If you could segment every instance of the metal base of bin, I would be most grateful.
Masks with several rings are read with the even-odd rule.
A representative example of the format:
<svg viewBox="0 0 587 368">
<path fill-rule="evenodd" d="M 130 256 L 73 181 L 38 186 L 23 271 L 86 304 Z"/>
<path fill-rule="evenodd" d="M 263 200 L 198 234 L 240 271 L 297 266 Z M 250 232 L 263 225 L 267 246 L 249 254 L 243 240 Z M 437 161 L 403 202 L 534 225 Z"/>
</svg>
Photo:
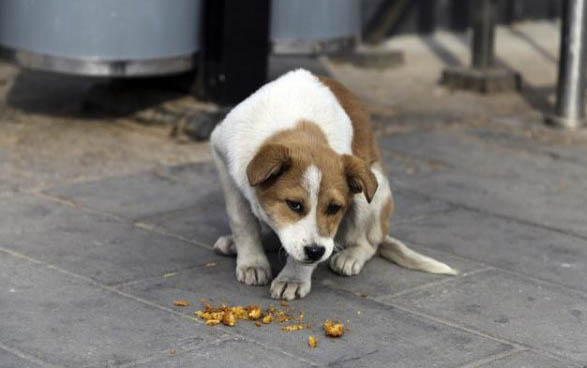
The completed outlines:
<svg viewBox="0 0 587 368">
<path fill-rule="evenodd" d="M 522 84 L 522 79 L 519 73 L 500 68 L 480 69 L 461 67 L 463 68 L 448 68 L 443 71 L 440 83 L 441 84 L 450 88 L 469 90 L 481 93 L 495 93 L 509 91 L 517 91 L 521 90 Z"/>
<path fill-rule="evenodd" d="M 353 36 L 351 37 L 345 37 L 326 40 L 288 40 L 286 39 L 272 40 L 272 53 L 278 55 L 298 55 L 303 54 L 307 55 L 326 54 L 338 53 L 354 49 L 358 43 L 358 39 Z"/>
<path fill-rule="evenodd" d="M 583 119 L 572 119 L 564 118 L 559 116 L 551 115 L 545 115 L 544 120 L 546 124 L 555 127 L 568 129 L 575 130 L 579 129 L 586 128 L 586 121 Z"/>
<path fill-rule="evenodd" d="M 43 54 L 0 46 L 0 58 L 7 60 L 23 67 L 38 70 L 78 75 L 105 77 L 135 77 L 156 76 L 176 74 L 189 71 L 195 68 L 196 62 L 195 55 L 185 55 L 174 57 L 143 60 L 106 60 L 84 59 L 76 59 Z"/>
<path fill-rule="evenodd" d="M 360 68 L 381 70 L 400 66 L 404 64 L 405 60 L 403 52 L 399 50 L 365 50 L 358 49 L 330 56 L 329 59 L 335 63 L 348 63 Z"/>
</svg>

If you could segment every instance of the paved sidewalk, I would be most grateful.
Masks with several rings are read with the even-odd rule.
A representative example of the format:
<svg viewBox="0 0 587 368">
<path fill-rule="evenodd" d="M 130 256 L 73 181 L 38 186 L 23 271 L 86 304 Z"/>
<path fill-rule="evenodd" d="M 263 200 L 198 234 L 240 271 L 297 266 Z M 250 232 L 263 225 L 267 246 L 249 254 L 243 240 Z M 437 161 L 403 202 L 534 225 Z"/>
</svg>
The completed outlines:
<svg viewBox="0 0 587 368">
<path fill-rule="evenodd" d="M 217 255 L 210 249 L 216 238 L 229 232 L 217 176 L 209 159 L 175 165 L 160 163 L 107 177 L 96 170 L 91 178 L 67 177 L 57 180 L 24 175 L 12 183 L 7 175 L 0 182 L 0 368 L 9 367 L 411 367 L 584 367 L 587 360 L 587 141 L 543 128 L 538 113 L 512 94 L 490 98 L 467 94 L 435 95 L 434 79 L 428 82 L 429 91 L 411 91 L 414 100 L 391 106 L 384 103 L 402 94 L 395 89 L 384 96 L 365 87 L 379 76 L 342 66 L 330 70 L 370 103 L 397 205 L 390 232 L 420 251 L 438 258 L 463 271 L 456 277 L 435 276 L 403 269 L 378 258 L 370 262 L 359 276 L 348 278 L 335 275 L 323 266 L 314 274 L 312 294 L 289 305 L 304 312 L 314 329 L 285 333 L 275 324 L 259 327 L 243 322 L 234 327 L 207 327 L 193 316 L 203 297 L 214 303 L 274 305 L 267 287 L 250 287 L 238 283 L 234 276 L 235 259 Z M 342 320 L 349 329 L 341 339 L 326 339 L 318 326 L 328 318 Z M 318 336 L 318 348 L 310 349 L 306 343 L 309 333 Z M 17 173 L 18 165 L 1 155 L 0 163 Z M 190 307 L 173 306 L 177 299 L 189 299 Z M 275 253 L 275 269 L 282 265 L 283 257 Z M 12 148 L 0 140 L 0 154 Z M 378 77 L 394 80 L 395 73 Z"/>
</svg>

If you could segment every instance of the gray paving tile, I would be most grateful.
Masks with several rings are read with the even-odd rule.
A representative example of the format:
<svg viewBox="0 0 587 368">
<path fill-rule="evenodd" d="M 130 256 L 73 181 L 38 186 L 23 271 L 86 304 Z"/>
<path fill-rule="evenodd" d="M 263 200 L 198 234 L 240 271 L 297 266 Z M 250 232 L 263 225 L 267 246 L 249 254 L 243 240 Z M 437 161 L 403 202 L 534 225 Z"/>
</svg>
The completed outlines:
<svg viewBox="0 0 587 368">
<path fill-rule="evenodd" d="M 578 144 L 570 144 L 561 140 L 557 141 L 551 138 L 550 142 L 536 140 L 527 132 L 499 131 L 481 128 L 466 130 L 467 135 L 476 137 L 484 141 L 493 143 L 509 149 L 515 149 L 528 152 L 534 154 L 544 155 L 556 161 L 560 160 L 583 165 L 587 163 L 587 150 Z"/>
<path fill-rule="evenodd" d="M 0 252 L 0 341 L 6 346 L 18 350 L 54 365 L 67 367 L 114 366 L 153 356 L 167 354 L 167 349 L 189 350 L 205 342 L 218 339 L 221 335 L 221 330 L 211 330 L 202 324 L 144 304 L 105 290 L 85 281 L 75 278 L 43 265 L 37 264 Z"/>
<path fill-rule="evenodd" d="M 51 195 L 71 200 L 79 204 L 102 211 L 133 219 L 183 208 L 196 204 L 198 196 L 205 196 L 210 189 L 217 185 L 216 174 L 211 163 L 203 163 L 162 169 L 157 172 L 145 172 L 129 176 L 117 177 L 53 188 L 47 191 Z"/>
<path fill-rule="evenodd" d="M 0 211 L 0 216 L 3 220 L 0 226 L 0 246 L 20 252 L 37 259 L 41 259 L 73 272 L 89 277 L 106 284 L 113 284 L 141 278 L 150 277 L 208 262 L 216 257 L 212 251 L 177 239 L 156 234 L 116 220 L 110 217 L 86 212 L 39 198 L 29 197 L 20 197 L 3 201 Z"/>
<path fill-rule="evenodd" d="M 41 366 L 28 360 L 19 357 L 7 351 L 0 348 L 0 368 L 40 368 Z"/>
<path fill-rule="evenodd" d="M 587 259 L 587 240 L 544 229 L 536 226 L 526 225 L 471 211 L 459 209 L 437 216 L 432 216 L 408 223 L 392 225 L 392 232 L 402 239 L 434 248 L 450 254 L 455 254 L 499 267 L 527 274 L 537 278 L 555 282 L 587 291 L 587 263 L 583 260 Z"/>
<path fill-rule="evenodd" d="M 587 362 L 587 297 L 583 294 L 566 290 L 558 287 L 544 285 L 497 271 L 491 270 L 455 280 L 435 287 L 421 289 L 395 298 L 392 302 L 447 320 L 466 325 L 493 335 L 523 343 L 578 362 Z"/>
<path fill-rule="evenodd" d="M 525 351 L 513 355 L 478 366 L 480 368 L 564 368 L 579 367 L 579 366 L 569 362 L 564 362 L 540 355 L 529 351 Z"/>
<path fill-rule="evenodd" d="M 393 222 L 399 222 L 410 221 L 417 218 L 429 216 L 437 213 L 441 213 L 449 210 L 451 206 L 445 202 L 430 198 L 411 191 L 401 190 L 404 188 L 393 188 L 393 194 L 395 207 L 395 211 L 391 220 Z"/>
<path fill-rule="evenodd" d="M 315 281 L 329 287 L 348 291 L 358 295 L 367 295 L 374 298 L 406 291 L 414 287 L 418 287 L 429 283 L 452 278 L 452 276 L 437 275 L 405 269 L 377 256 L 369 261 L 359 275 L 348 277 L 335 274 L 325 265 L 321 265 L 315 273 Z M 411 248 L 442 261 L 457 269 L 462 272 L 469 272 L 485 267 L 477 263 L 422 247 L 410 244 Z"/>
<path fill-rule="evenodd" d="M 168 357 L 142 364 L 135 365 L 138 368 L 174 368 L 181 367 L 218 368 L 239 367 L 272 368 L 277 366 L 286 368 L 293 367 L 307 367 L 313 364 L 307 361 L 302 361 L 294 357 L 270 350 L 256 343 L 238 337 L 220 340 L 210 344 L 199 347 L 194 351 L 187 352 L 180 354 L 173 354 Z"/>
<path fill-rule="evenodd" d="M 152 216 L 138 219 L 141 223 L 148 224 L 180 236 L 186 239 L 197 242 L 202 244 L 213 245 L 220 235 L 226 235 L 231 233 L 228 223 L 222 192 L 220 186 L 216 186 L 207 191 L 201 191 L 195 192 L 189 207 Z"/>
<path fill-rule="evenodd" d="M 348 294 L 331 290 L 315 284 L 311 294 L 304 299 L 289 303 L 293 308 L 304 311 L 308 322 L 315 328 L 308 330 L 287 333 L 280 331 L 279 325 L 256 327 L 251 323 L 241 322 L 231 330 L 269 346 L 275 346 L 303 359 L 341 367 L 359 367 L 388 365 L 392 360 L 395 367 L 409 367 L 420 366 L 451 367 L 506 351 L 512 347 L 433 322 L 421 320 L 408 313 L 369 300 L 353 297 Z M 269 287 L 252 287 L 239 284 L 234 277 L 234 260 L 227 259 L 212 267 L 204 267 L 179 273 L 177 276 L 164 279 L 148 280 L 123 286 L 122 290 L 163 305 L 169 305 L 172 300 L 180 297 L 195 301 L 206 298 L 217 304 L 222 302 L 241 305 L 258 304 L 265 306 L 278 303 L 269 298 Z M 328 318 L 343 320 L 349 330 L 341 339 L 329 339 L 324 337 L 320 327 L 321 323 Z M 318 348 L 309 350 L 306 337 L 311 333 L 319 337 Z M 193 313 L 193 309 L 183 309 L 184 313 Z M 224 329 L 228 327 L 221 326 L 214 328 Z"/>
<path fill-rule="evenodd" d="M 395 185 L 400 188 L 407 188 L 432 197 L 482 209 L 489 212 L 504 215 L 570 231 L 587 236 L 587 213 L 584 209 L 587 205 L 587 183 L 584 179 L 587 174 L 587 170 L 584 166 L 562 161 L 554 161 L 544 157 L 523 152 L 508 150 L 487 144 L 454 132 L 434 132 L 405 134 L 382 139 L 382 146 L 386 149 L 400 150 L 413 155 L 442 160 L 448 163 L 451 168 L 402 177 Z"/>
</svg>

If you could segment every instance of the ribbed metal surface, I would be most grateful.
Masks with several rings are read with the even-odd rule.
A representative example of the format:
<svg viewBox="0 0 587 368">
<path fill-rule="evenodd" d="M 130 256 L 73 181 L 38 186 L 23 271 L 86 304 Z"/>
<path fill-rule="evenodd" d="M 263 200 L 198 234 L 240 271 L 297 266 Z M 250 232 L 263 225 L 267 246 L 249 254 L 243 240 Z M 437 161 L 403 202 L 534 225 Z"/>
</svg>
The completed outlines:
<svg viewBox="0 0 587 368">
<path fill-rule="evenodd" d="M 361 23 L 361 2 L 356 0 L 273 0 L 271 11 L 271 39 L 273 44 L 274 52 L 281 53 L 291 52 L 295 53 L 328 52 L 351 46 L 360 35 Z"/>
<path fill-rule="evenodd" d="M 53 61 L 41 63 L 39 67 L 50 70 L 51 65 L 60 65 L 63 72 L 63 65 L 78 65 L 85 62 L 103 65 L 111 63 L 162 65 L 167 62 L 167 66 L 161 69 L 162 73 L 176 72 L 191 67 L 185 61 L 199 49 L 199 31 L 201 7 L 200 0 L 22 0 L 0 0 L 0 44 L 4 49 L 21 56 L 12 59 L 33 60 L 43 59 Z M 106 75 L 112 70 L 132 72 L 132 68 L 121 69 L 104 67 L 100 69 Z M 148 74 L 157 74 L 157 68 L 151 68 Z M 174 62 L 174 58 L 184 60 L 184 62 Z"/>
</svg>

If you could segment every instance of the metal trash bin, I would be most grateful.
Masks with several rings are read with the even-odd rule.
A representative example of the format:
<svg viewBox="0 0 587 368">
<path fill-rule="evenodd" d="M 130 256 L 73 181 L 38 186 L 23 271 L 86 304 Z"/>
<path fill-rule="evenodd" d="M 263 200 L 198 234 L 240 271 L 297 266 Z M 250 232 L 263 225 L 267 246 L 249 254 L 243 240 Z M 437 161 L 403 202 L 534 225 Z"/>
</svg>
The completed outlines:
<svg viewBox="0 0 587 368">
<path fill-rule="evenodd" d="M 273 0 L 271 8 L 271 26 L 270 35 L 272 43 L 272 50 L 274 54 L 316 54 L 337 52 L 354 48 L 360 36 L 361 26 L 361 2 L 356 0 Z"/>
<path fill-rule="evenodd" d="M 195 62 L 194 55 L 198 50 L 201 19 L 201 0 L 0 0 L 0 56 L 25 67 L 36 69 L 82 75 L 117 77 L 149 76 L 172 74 L 192 70 Z"/>
</svg>

